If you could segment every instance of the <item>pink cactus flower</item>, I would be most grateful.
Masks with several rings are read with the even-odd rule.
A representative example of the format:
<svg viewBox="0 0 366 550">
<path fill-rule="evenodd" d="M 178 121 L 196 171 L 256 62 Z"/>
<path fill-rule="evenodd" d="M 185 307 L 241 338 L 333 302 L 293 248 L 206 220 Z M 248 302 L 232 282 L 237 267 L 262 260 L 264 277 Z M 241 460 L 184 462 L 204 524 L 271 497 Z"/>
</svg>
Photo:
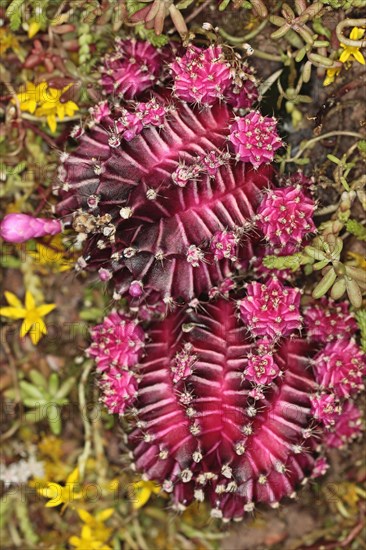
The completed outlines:
<svg viewBox="0 0 366 550">
<path fill-rule="evenodd" d="M 211 241 L 210 248 L 214 255 L 214 259 L 217 261 L 226 258 L 233 260 L 237 260 L 237 247 L 239 240 L 235 233 L 231 231 L 217 231 L 214 235 Z"/>
<path fill-rule="evenodd" d="M 208 106 L 213 104 L 218 100 L 223 100 L 232 80 L 231 66 L 225 59 L 221 46 L 212 45 L 206 49 L 203 49 L 190 45 L 187 50 L 184 56 L 175 60 L 171 65 L 171 71 L 174 79 L 173 90 L 174 95 L 180 99 L 192 103 Z"/>
<path fill-rule="evenodd" d="M 314 368 L 317 381 L 321 389 L 326 389 L 331 388 L 337 397 L 342 398 L 347 398 L 355 395 L 364 389 L 363 377 L 366 373 L 366 357 L 354 341 L 341 340 L 337 340 L 326 345 L 314 358 Z"/>
<path fill-rule="evenodd" d="M 247 325 L 250 332 L 254 337 L 263 336 L 267 336 L 274 339 L 290 335 L 301 328 L 302 322 L 302 318 L 300 314 L 300 305 L 301 291 L 296 288 L 289 288 L 282 285 L 275 277 L 266 284 L 262 284 L 255 282 L 248 284 L 246 288 L 247 292 L 247 296 L 239 303 L 241 317 Z"/>
<path fill-rule="evenodd" d="M 145 334 L 143 330 L 137 323 L 126 316 L 113 311 L 104 319 L 103 323 L 96 326 L 91 330 L 92 342 L 86 353 L 91 357 L 95 359 L 98 372 L 105 372 L 112 366 L 121 369 L 125 367 L 131 367 L 137 364 L 142 355 L 145 343 Z"/>
<path fill-rule="evenodd" d="M 0 235 L 5 241 L 15 243 L 22 243 L 34 238 L 55 235 L 63 231 L 61 222 L 59 220 L 40 218 L 36 218 L 29 215 L 18 213 L 12 213 L 5 216 L 0 225 Z"/>
<path fill-rule="evenodd" d="M 340 448 L 344 446 L 352 440 L 360 435 L 362 431 L 362 417 L 361 412 L 352 401 L 346 401 L 341 412 L 337 418 L 334 425 L 329 433 L 326 434 L 324 440 L 325 444 L 330 447 Z"/>
<path fill-rule="evenodd" d="M 255 84 L 250 80 L 245 80 L 240 87 L 236 86 L 231 87 L 226 93 L 226 98 L 229 103 L 233 108 L 238 109 L 249 109 L 253 107 L 254 103 L 258 100 L 259 96 L 258 90 Z"/>
<path fill-rule="evenodd" d="M 99 123 L 104 119 L 110 116 L 111 112 L 110 111 L 109 105 L 107 100 L 101 102 L 95 106 L 90 108 L 89 111 L 92 116 L 93 120 L 98 123 Z"/>
<path fill-rule="evenodd" d="M 232 144 L 238 160 L 251 163 L 255 169 L 265 163 L 273 162 L 275 151 L 282 146 L 282 141 L 278 135 L 276 127 L 277 124 L 275 119 L 271 117 L 265 117 L 258 111 L 252 111 L 243 117 L 237 117 L 234 122 L 230 127 L 230 134 L 229 139 Z"/>
<path fill-rule="evenodd" d="M 304 239 L 309 233 L 316 232 L 316 228 L 312 219 L 312 216 L 315 208 L 315 204 L 313 200 L 303 193 L 300 186 L 285 187 L 287 188 L 276 189 L 265 194 L 257 212 L 257 226 L 264 236 L 267 242 L 273 247 L 278 247 L 283 255 L 292 253 L 299 249 Z"/>
<path fill-rule="evenodd" d="M 313 470 L 311 476 L 312 480 L 322 476 L 326 474 L 326 473 L 329 468 L 329 464 L 327 460 L 324 456 L 319 456 L 315 461 Z"/>
<path fill-rule="evenodd" d="M 272 353 L 264 352 L 265 353 L 252 354 L 248 355 L 248 365 L 244 372 L 246 379 L 261 385 L 266 385 L 271 383 L 273 379 L 277 377 L 280 371 L 279 367 L 274 361 Z"/>
<path fill-rule="evenodd" d="M 111 366 L 107 371 L 105 371 L 99 380 L 99 385 L 102 393 L 101 400 L 105 405 L 110 414 L 114 414 L 123 415 L 126 408 L 132 404 L 137 395 L 137 381 L 133 373 L 129 371 L 119 369 Z"/>
<path fill-rule="evenodd" d="M 106 95 L 122 96 L 126 99 L 133 99 L 138 95 L 152 87 L 156 81 L 161 71 L 162 67 L 161 57 L 159 51 L 148 42 L 132 40 L 123 40 L 117 37 L 116 42 L 116 51 L 105 56 L 101 70 L 101 84 Z"/>
<path fill-rule="evenodd" d="M 304 313 L 304 321 L 307 331 L 308 337 L 312 340 L 324 343 L 331 342 L 337 339 L 346 339 L 355 334 L 358 328 L 353 314 L 349 310 L 349 302 L 345 301 L 341 302 L 335 302 L 334 300 L 323 297 L 323 298 L 307 308 Z"/>
<path fill-rule="evenodd" d="M 319 420 L 323 425 L 327 428 L 334 426 L 337 419 L 342 410 L 342 407 L 339 401 L 333 393 L 324 393 L 317 395 L 313 396 L 311 400 L 311 411 L 315 419 Z"/>
</svg>

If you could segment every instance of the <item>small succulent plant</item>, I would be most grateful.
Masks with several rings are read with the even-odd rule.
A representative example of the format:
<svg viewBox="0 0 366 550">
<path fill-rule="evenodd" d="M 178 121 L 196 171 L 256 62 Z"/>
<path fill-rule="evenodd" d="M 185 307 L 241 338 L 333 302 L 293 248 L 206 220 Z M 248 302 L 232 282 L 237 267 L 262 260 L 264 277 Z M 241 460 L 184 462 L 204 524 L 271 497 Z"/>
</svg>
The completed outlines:
<svg viewBox="0 0 366 550">
<path fill-rule="evenodd" d="M 31 422 L 38 422 L 47 418 L 51 431 L 56 435 L 60 435 L 62 426 L 61 421 L 61 407 L 68 404 L 69 401 L 67 397 L 74 386 L 75 382 L 75 378 L 71 377 L 67 379 L 60 385 L 60 379 L 57 373 L 52 372 L 47 380 L 39 371 L 31 370 L 29 374 L 30 381 L 22 380 L 19 382 L 21 402 L 29 409 L 26 413 L 26 418 Z M 10 390 L 6 393 L 9 398 L 16 398 L 16 393 Z"/>
</svg>

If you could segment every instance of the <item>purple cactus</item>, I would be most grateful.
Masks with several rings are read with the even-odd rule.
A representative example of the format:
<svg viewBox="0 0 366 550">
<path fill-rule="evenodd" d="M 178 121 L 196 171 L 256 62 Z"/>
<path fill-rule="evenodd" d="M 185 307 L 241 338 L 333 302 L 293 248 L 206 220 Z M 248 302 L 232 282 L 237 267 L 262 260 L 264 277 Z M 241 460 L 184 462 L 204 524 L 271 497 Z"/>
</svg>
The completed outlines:
<svg viewBox="0 0 366 550">
<path fill-rule="evenodd" d="M 133 103 L 108 104 L 104 101 L 92 109 L 89 127 L 81 136 L 78 148 L 64 158 L 59 170 L 59 196 L 58 213 L 71 221 L 83 244 L 83 255 L 76 266 L 80 269 L 96 270 L 104 281 L 111 280 L 117 298 L 126 294 L 133 305 L 140 302 L 153 304 L 162 299 L 169 307 L 179 300 L 188 301 L 210 291 L 235 273 L 238 267 L 245 267 L 253 254 L 253 244 L 258 238 L 255 233 L 248 235 L 263 190 L 272 186 L 273 168 L 267 165 L 256 169 L 249 163 L 237 162 L 228 138 L 235 112 L 220 96 L 233 85 L 235 72 L 217 45 L 203 50 L 193 47 L 171 67 L 175 77 L 172 95 L 157 88 L 150 100 Z M 197 103 L 197 99 L 183 94 L 183 68 L 200 66 L 200 59 L 208 80 L 202 88 L 207 94 L 199 107 L 187 104 L 176 96 Z M 221 79 L 220 94 L 216 84 L 210 89 L 211 75 Z M 187 85 L 187 94 L 192 87 Z"/>
</svg>

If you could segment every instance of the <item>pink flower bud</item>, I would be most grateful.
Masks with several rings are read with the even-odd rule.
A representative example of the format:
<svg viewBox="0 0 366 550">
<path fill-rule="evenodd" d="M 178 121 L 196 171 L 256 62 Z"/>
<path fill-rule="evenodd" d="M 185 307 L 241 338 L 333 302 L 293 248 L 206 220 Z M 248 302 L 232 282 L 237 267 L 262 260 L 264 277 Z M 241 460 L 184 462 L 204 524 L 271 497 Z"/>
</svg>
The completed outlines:
<svg viewBox="0 0 366 550">
<path fill-rule="evenodd" d="M 29 215 L 18 213 L 13 213 L 5 216 L 0 225 L 0 236 L 6 241 L 16 243 L 21 243 L 31 239 L 48 235 L 56 235 L 62 231 L 62 225 L 60 221 L 52 219 L 36 218 Z"/>
</svg>

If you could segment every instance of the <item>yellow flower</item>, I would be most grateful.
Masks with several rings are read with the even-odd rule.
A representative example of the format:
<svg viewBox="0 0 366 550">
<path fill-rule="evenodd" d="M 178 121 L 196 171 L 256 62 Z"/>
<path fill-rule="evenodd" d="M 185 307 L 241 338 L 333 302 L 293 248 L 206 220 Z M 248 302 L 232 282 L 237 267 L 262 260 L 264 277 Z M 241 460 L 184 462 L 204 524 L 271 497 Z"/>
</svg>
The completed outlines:
<svg viewBox="0 0 366 550">
<path fill-rule="evenodd" d="M 323 86 L 327 86 L 333 83 L 336 77 L 337 77 L 341 70 L 341 67 L 333 67 L 335 68 L 331 68 L 327 69 L 326 73 L 326 77 L 323 83 Z"/>
<path fill-rule="evenodd" d="M 65 251 L 60 235 L 55 235 L 48 243 L 44 244 L 37 242 L 36 245 L 36 251 L 28 251 L 28 253 L 36 262 L 40 266 L 51 267 L 54 271 L 63 272 L 71 269 L 74 264 L 74 260 L 64 257 Z"/>
<path fill-rule="evenodd" d="M 89 529 L 91 529 L 96 540 L 102 541 L 104 542 L 109 539 L 112 529 L 105 526 L 104 522 L 110 518 L 114 512 L 114 508 L 108 508 L 96 513 L 94 518 L 90 513 L 85 510 L 81 509 L 78 510 L 79 517 L 84 523 Z"/>
<path fill-rule="evenodd" d="M 77 488 L 79 484 L 79 469 L 75 468 L 67 478 L 66 481 L 65 486 L 61 486 L 60 484 L 52 482 L 48 482 L 45 487 L 37 488 L 37 492 L 41 495 L 49 499 L 45 506 L 48 507 L 54 507 L 64 503 L 63 509 L 69 504 L 75 500 L 82 498 L 82 493 Z"/>
<path fill-rule="evenodd" d="M 363 55 L 360 51 L 360 47 L 350 46 L 346 45 L 340 44 L 344 51 L 342 53 L 339 58 L 340 62 L 345 63 L 349 60 L 353 62 L 353 59 L 364 65 L 365 63 L 365 59 Z M 350 40 L 359 40 L 364 37 L 365 30 L 354 26 L 350 34 Z"/>
<path fill-rule="evenodd" d="M 44 94 L 41 104 L 35 111 L 35 116 L 41 117 L 42 116 L 46 116 L 49 127 L 53 133 L 56 131 L 57 125 L 57 116 L 61 121 L 67 116 L 73 116 L 74 114 L 80 108 L 72 101 L 67 101 L 61 104 L 60 99 L 65 92 L 70 88 L 71 84 L 61 89 L 47 88 L 47 94 Z"/>
<path fill-rule="evenodd" d="M 150 481 L 141 480 L 136 482 L 132 483 L 132 488 L 130 492 L 130 497 L 133 503 L 133 508 L 136 510 L 142 507 L 147 503 L 150 498 L 152 494 L 158 494 L 160 491 L 160 486 L 155 483 Z"/>
<path fill-rule="evenodd" d="M 111 547 L 105 544 L 104 541 L 101 541 L 95 538 L 94 534 L 89 526 L 83 526 L 80 537 L 74 536 L 69 537 L 69 543 L 73 546 L 78 550 L 112 550 Z"/>
<path fill-rule="evenodd" d="M 348 256 L 355 261 L 352 263 L 357 267 L 366 270 L 366 260 L 364 256 L 360 254 L 353 252 L 348 252 Z"/>
<path fill-rule="evenodd" d="M 72 116 L 79 108 L 75 102 L 69 100 L 62 103 L 60 100 L 63 94 L 70 88 L 71 84 L 67 85 L 62 89 L 49 88 L 47 82 L 42 82 L 37 85 L 27 81 L 26 84 L 21 87 L 17 96 L 21 110 L 32 113 L 37 117 L 46 117 L 49 128 L 54 133 L 57 128 L 57 118 L 62 121 L 67 116 Z"/>
<path fill-rule="evenodd" d="M 20 319 L 24 319 L 20 330 L 20 337 L 24 337 L 29 332 L 33 344 L 36 345 L 44 334 L 47 334 L 47 329 L 45 323 L 42 318 L 50 313 L 56 306 L 55 304 L 45 304 L 36 306 L 35 300 L 32 294 L 28 290 L 26 293 L 24 306 L 15 294 L 5 291 L 4 294 L 7 301 L 10 306 L 2 307 L 0 309 L 0 315 L 16 320 Z"/>
<path fill-rule="evenodd" d="M 20 49 L 19 44 L 17 39 L 11 32 L 4 28 L 0 28 L 0 57 L 4 55 L 8 49 L 12 49 L 15 53 L 18 53 Z"/>
</svg>

